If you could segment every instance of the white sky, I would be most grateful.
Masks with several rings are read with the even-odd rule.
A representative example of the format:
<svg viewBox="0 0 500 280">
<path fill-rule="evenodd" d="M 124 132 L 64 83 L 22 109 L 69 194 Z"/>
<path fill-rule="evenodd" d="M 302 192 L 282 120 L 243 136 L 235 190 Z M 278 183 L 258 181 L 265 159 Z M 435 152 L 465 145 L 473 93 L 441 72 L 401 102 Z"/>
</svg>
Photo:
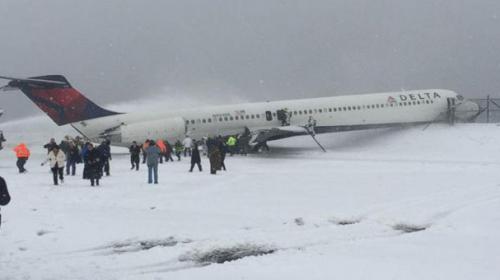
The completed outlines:
<svg viewBox="0 0 500 280">
<path fill-rule="evenodd" d="M 24 77 L 47 74 L 64 74 L 74 86 L 97 103 L 101 105 L 151 96 L 164 95 L 170 100 L 180 96 L 195 103 L 200 96 L 217 104 L 228 98 L 206 98 L 213 95 L 251 101 L 307 97 L 422 88 L 448 88 L 469 96 L 500 95 L 500 46 L 499 1 L 435 1 L 344 0 L 288 1 L 256 0 L 252 1 L 218 0 L 147 1 L 115 0 L 102 1 L 30 0 L 1 0 L 0 5 L 0 74 Z M 0 94 L 0 106 L 6 110 L 6 119 L 35 114 L 38 110 L 25 97 L 17 94 Z"/>
</svg>

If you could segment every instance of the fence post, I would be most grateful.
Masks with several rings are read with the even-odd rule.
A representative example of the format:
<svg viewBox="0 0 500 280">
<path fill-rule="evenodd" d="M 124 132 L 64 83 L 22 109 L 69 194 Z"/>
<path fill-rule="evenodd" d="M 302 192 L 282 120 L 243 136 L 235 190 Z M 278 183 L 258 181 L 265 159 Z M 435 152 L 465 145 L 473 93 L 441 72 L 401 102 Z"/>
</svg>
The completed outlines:
<svg viewBox="0 0 500 280">
<path fill-rule="evenodd" d="M 490 118 L 490 95 L 487 95 L 486 106 L 486 120 L 488 124 L 490 121 L 489 122 Z"/>
</svg>

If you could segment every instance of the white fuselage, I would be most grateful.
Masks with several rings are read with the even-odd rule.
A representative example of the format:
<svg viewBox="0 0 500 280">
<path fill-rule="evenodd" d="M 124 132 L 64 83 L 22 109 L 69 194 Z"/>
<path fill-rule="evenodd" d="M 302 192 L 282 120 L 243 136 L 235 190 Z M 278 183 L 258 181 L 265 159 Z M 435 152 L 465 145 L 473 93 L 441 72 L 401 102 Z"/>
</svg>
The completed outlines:
<svg viewBox="0 0 500 280">
<path fill-rule="evenodd" d="M 286 109 L 291 114 L 290 126 L 306 126 L 311 117 L 315 120 L 318 133 L 414 123 L 430 122 L 445 118 L 445 114 L 448 108 L 448 97 L 456 100 L 457 95 L 454 91 L 435 89 L 397 92 L 341 96 L 255 103 L 249 103 L 209 107 L 195 108 L 189 110 L 152 112 L 145 111 L 134 113 L 121 114 L 70 124 L 88 138 L 95 140 L 99 138 L 109 137 L 114 145 L 127 145 L 133 141 L 143 142 L 147 139 L 166 139 L 171 142 L 177 140 L 182 140 L 187 134 L 194 139 L 219 135 L 226 136 L 241 133 L 248 127 L 251 131 L 274 128 L 282 126 L 282 122 L 277 119 L 277 110 Z"/>
</svg>

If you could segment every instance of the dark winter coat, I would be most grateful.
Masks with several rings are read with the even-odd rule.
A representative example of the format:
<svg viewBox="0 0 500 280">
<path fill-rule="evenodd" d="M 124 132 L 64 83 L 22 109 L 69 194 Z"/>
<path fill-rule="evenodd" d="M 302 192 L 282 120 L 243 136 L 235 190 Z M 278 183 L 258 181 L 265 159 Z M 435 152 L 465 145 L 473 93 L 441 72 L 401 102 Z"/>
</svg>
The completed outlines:
<svg viewBox="0 0 500 280">
<path fill-rule="evenodd" d="M 68 155 L 69 149 L 70 149 L 70 145 L 69 145 L 68 141 L 64 140 L 60 142 L 59 146 L 60 150 L 61 150 L 65 153 L 64 154 Z"/>
<path fill-rule="evenodd" d="M 141 150 L 140 146 L 136 145 L 131 145 L 129 148 L 130 155 L 133 157 L 139 157 Z"/>
<path fill-rule="evenodd" d="M 201 163 L 201 159 L 198 147 L 196 146 L 198 145 L 195 145 L 192 150 L 191 159 L 191 163 L 193 164 L 197 163 Z"/>
<path fill-rule="evenodd" d="M 100 152 L 96 149 L 91 149 L 93 150 L 88 150 L 84 159 L 84 163 L 85 163 L 84 167 L 83 176 L 84 179 L 100 179 L 102 176 L 102 156 Z"/>
<path fill-rule="evenodd" d="M 105 161 L 111 159 L 111 157 L 110 146 L 106 143 L 104 143 L 100 145 L 96 148 L 100 153 L 102 158 L 100 159 L 103 161 Z"/>
<path fill-rule="evenodd" d="M 57 146 L 57 143 L 53 142 L 50 142 L 46 144 L 42 147 L 46 149 L 47 149 L 47 154 L 50 153 L 55 146 Z"/>
<path fill-rule="evenodd" d="M 70 162 L 74 162 L 79 163 L 82 161 L 80 155 L 80 153 L 77 147 L 75 146 L 70 146 L 67 155 L 67 160 Z"/>
<path fill-rule="evenodd" d="M 221 170 L 222 166 L 222 159 L 220 151 L 217 146 L 213 146 L 215 147 L 211 149 L 208 154 L 211 167 L 211 169 L 216 170 Z"/>
<path fill-rule="evenodd" d="M 221 154 L 222 161 L 224 161 L 227 151 L 227 147 L 223 140 L 222 139 L 218 139 L 217 142 L 218 148 Z"/>
<path fill-rule="evenodd" d="M 11 198 L 9 194 L 5 180 L 1 177 L 0 178 L 0 205 L 2 206 L 7 205 L 10 201 Z"/>
</svg>

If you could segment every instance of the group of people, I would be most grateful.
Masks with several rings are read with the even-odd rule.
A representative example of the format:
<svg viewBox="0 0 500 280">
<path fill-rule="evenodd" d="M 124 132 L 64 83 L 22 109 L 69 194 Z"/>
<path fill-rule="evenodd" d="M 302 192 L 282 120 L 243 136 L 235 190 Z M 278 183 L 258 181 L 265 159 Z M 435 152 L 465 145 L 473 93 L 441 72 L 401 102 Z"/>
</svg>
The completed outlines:
<svg viewBox="0 0 500 280">
<path fill-rule="evenodd" d="M 82 138 L 78 136 L 74 138 L 67 136 L 58 144 L 53 137 L 48 143 L 43 146 L 47 151 L 47 157 L 45 161 L 41 163 L 42 166 L 48 163 L 52 172 L 54 186 L 64 182 L 64 168 L 66 168 L 66 175 L 76 176 L 76 165 L 80 163 L 84 163 L 83 174 L 83 178 L 90 180 L 92 186 L 99 185 L 99 181 L 104 174 L 110 176 L 110 167 L 109 162 L 111 158 L 110 142 L 106 140 L 96 147 L 91 142 L 84 142 Z M 21 143 L 14 148 L 17 159 L 17 166 L 20 174 L 28 171 L 24 167 L 30 156 L 30 151 L 25 143 Z"/>
<path fill-rule="evenodd" d="M 221 170 L 226 170 L 225 160 L 227 152 L 231 155 L 238 153 L 246 155 L 248 151 L 248 143 L 251 133 L 244 133 L 240 135 L 225 137 L 205 137 L 198 141 L 194 140 L 187 136 L 182 141 L 176 140 L 173 145 L 166 140 L 161 139 L 153 140 L 149 139 L 139 145 L 135 140 L 129 148 L 131 169 L 138 171 L 140 167 L 142 153 L 142 163 L 148 167 L 148 183 L 158 184 L 158 164 L 174 160 L 172 155 L 177 156 L 177 161 L 181 161 L 182 155 L 191 159 L 190 173 L 196 167 L 202 173 L 202 155 L 208 156 L 210 166 L 210 173 L 215 174 Z M 54 186 L 64 182 L 64 174 L 74 176 L 76 172 L 76 164 L 84 163 L 83 178 L 90 180 L 91 186 L 98 186 L 103 175 L 109 176 L 111 155 L 110 142 L 106 140 L 96 147 L 91 142 L 84 142 L 82 138 L 78 136 L 74 138 L 67 136 L 58 144 L 53 137 L 44 147 L 47 151 L 47 158 L 41 165 L 49 164 L 51 170 Z M 14 148 L 17 158 L 17 165 L 20 174 L 28 171 L 24 167 L 30 156 L 30 151 L 25 143 L 21 143 Z"/>
<path fill-rule="evenodd" d="M 140 155 L 142 152 L 143 158 L 142 163 L 147 164 L 148 170 L 148 183 L 158 184 L 158 164 L 162 164 L 165 158 L 165 162 L 174 161 L 172 157 L 173 152 L 179 162 L 181 159 L 181 154 L 184 153 L 184 157 L 191 156 L 191 166 L 190 171 L 191 173 L 196 164 L 201 172 L 202 170 L 201 159 L 197 142 L 192 140 L 188 135 L 182 142 L 178 140 L 176 140 L 173 146 L 166 140 L 160 139 L 154 140 L 148 139 L 140 146 L 135 140 L 129 148 L 130 155 L 131 169 L 139 170 Z"/>
</svg>

